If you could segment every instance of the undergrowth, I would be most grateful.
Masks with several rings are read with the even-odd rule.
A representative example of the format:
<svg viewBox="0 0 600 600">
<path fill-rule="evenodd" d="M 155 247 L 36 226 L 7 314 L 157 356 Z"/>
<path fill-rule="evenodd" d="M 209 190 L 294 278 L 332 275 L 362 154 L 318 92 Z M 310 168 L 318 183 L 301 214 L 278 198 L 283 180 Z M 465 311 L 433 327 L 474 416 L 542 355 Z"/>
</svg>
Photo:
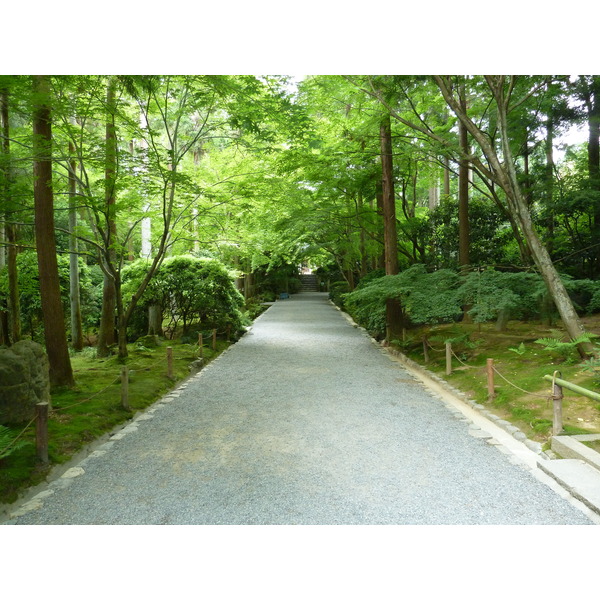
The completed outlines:
<svg viewBox="0 0 600 600">
<path fill-rule="evenodd" d="M 543 376 L 559 370 L 562 378 L 588 389 L 598 391 L 600 365 L 593 361 L 583 362 L 575 357 L 574 344 L 535 343 L 539 340 L 558 339 L 565 333 L 540 323 L 512 321 L 508 331 L 498 332 L 492 324 L 479 324 L 459 323 L 409 330 L 404 341 L 395 341 L 402 352 L 441 377 L 495 414 L 519 427 L 529 438 L 545 444 L 552 435 L 553 409 L 549 384 Z M 582 433 L 600 433 L 600 404 L 593 400 L 576 395 L 565 388 L 563 404 L 564 433 L 572 435 Z M 494 398 L 488 398 L 486 364 L 488 358 L 493 358 L 496 371 L 494 378 L 495 392 Z M 452 341 L 452 373 L 446 376 L 445 341 Z M 428 359 L 426 363 L 423 348 L 423 338 L 428 340 Z"/>
</svg>

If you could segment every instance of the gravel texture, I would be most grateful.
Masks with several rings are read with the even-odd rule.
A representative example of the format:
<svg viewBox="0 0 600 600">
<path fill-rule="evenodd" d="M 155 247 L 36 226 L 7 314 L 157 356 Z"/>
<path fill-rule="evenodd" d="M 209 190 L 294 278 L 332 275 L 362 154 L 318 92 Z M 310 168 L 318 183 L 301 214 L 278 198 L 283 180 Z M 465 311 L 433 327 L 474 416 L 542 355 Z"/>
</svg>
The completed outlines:
<svg viewBox="0 0 600 600">
<path fill-rule="evenodd" d="M 582 512 L 551 490 L 470 426 L 459 412 L 451 410 L 387 355 L 328 302 L 326 294 L 304 293 L 271 306 L 240 341 L 191 380 L 146 412 L 14 514 L 9 524 L 435 524 L 592 524 Z"/>
</svg>

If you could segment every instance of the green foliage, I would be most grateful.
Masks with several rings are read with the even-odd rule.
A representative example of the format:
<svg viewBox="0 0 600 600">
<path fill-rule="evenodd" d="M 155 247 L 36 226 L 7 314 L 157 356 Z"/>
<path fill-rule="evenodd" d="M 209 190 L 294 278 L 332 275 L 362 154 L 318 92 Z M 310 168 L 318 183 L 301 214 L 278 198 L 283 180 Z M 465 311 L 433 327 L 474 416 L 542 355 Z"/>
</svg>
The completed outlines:
<svg viewBox="0 0 600 600">
<path fill-rule="evenodd" d="M 41 341 L 43 337 L 43 318 L 39 282 L 39 270 L 35 251 L 26 250 L 17 254 L 17 265 L 21 318 L 24 333 L 29 334 L 32 339 Z M 80 257 L 79 262 L 81 306 L 84 319 L 84 326 L 89 329 L 98 324 L 102 292 L 101 287 L 102 276 L 98 267 L 90 267 Z M 62 304 L 65 314 L 65 326 L 68 330 L 70 326 L 69 319 L 70 306 L 69 297 L 69 256 L 61 254 L 57 256 Z M 0 272 L 0 305 L 6 303 L 8 295 L 8 273 L 5 266 Z"/>
<path fill-rule="evenodd" d="M 26 440 L 20 440 L 14 441 L 15 439 L 14 433 L 8 428 L 0 424 L 0 461 L 29 444 Z"/>
<path fill-rule="evenodd" d="M 385 330 L 385 305 L 387 299 L 395 299 L 399 300 L 408 319 L 415 324 L 452 322 L 461 312 L 459 298 L 457 294 L 460 281 L 458 274 L 450 270 L 443 269 L 432 273 L 427 272 L 424 265 L 415 265 L 397 275 L 384 276 L 368 281 L 351 293 L 346 295 L 344 301 L 348 310 L 357 321 L 370 331 L 383 334 Z"/>
<path fill-rule="evenodd" d="M 526 348 L 523 342 L 521 342 L 517 348 L 513 348 L 509 347 L 508 350 L 515 353 L 520 356 L 521 356 L 526 353 Z"/>
<path fill-rule="evenodd" d="M 460 289 L 461 302 L 470 307 L 469 313 L 475 322 L 484 322 L 496 319 L 501 311 L 508 311 L 512 318 L 525 319 L 539 315 L 541 303 L 546 291 L 542 278 L 537 274 L 522 272 L 502 272 L 489 268 L 482 271 L 475 271 L 468 274 Z"/>
<path fill-rule="evenodd" d="M 233 333 L 239 330 L 245 322 L 242 312 L 245 300 L 235 287 L 233 276 L 220 261 L 210 258 L 198 258 L 190 255 L 172 257 L 165 259 L 146 289 L 138 306 L 138 311 L 146 311 L 149 305 L 155 304 L 161 307 L 163 314 L 168 320 L 168 327 L 173 333 L 181 323 L 185 334 L 193 322 L 199 323 L 206 329 L 215 328 L 223 332 L 228 325 Z M 147 271 L 148 261 L 140 259 L 124 269 L 123 276 L 123 292 L 125 296 L 137 287 Z"/>
<path fill-rule="evenodd" d="M 329 298 L 338 306 L 344 310 L 345 303 L 345 295 L 348 294 L 350 290 L 349 285 L 346 281 L 337 281 L 330 284 L 329 289 Z"/>
<path fill-rule="evenodd" d="M 586 333 L 570 341 L 563 341 L 559 338 L 545 337 L 534 341 L 536 343 L 542 346 L 544 350 L 555 354 L 556 357 L 568 362 L 574 362 L 578 344 L 591 342 L 592 339 L 600 336 L 590 333 Z"/>
</svg>

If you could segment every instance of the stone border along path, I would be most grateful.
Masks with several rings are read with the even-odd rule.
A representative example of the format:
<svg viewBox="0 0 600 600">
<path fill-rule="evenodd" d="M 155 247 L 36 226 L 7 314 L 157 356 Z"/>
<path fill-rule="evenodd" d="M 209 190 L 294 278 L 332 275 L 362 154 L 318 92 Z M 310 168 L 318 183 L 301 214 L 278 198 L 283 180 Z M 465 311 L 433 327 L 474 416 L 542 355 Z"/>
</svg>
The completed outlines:
<svg viewBox="0 0 600 600">
<path fill-rule="evenodd" d="M 6 524 L 457 524 L 600 524 L 600 518 L 535 466 L 539 454 L 444 388 L 426 389 L 419 373 L 399 363 L 328 301 L 326 293 L 304 293 L 274 304 L 256 320 L 249 333 L 210 364 L 105 441 L 27 501 L 13 507 Z"/>
</svg>

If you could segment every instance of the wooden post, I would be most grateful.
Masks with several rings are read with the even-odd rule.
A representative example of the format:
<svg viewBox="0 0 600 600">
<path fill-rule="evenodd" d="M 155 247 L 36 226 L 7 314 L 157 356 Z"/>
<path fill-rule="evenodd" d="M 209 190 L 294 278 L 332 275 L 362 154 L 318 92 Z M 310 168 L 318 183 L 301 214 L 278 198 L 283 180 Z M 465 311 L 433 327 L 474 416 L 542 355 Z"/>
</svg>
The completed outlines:
<svg viewBox="0 0 600 600">
<path fill-rule="evenodd" d="M 128 395 L 129 371 L 128 366 L 123 366 L 121 370 L 121 402 L 122 408 L 126 410 L 130 410 Z"/>
<path fill-rule="evenodd" d="M 423 344 L 424 364 L 428 364 L 429 361 L 428 344 L 427 338 L 423 338 Z"/>
<path fill-rule="evenodd" d="M 172 346 L 171 348 L 170 346 L 166 348 L 167 354 L 167 375 L 171 380 L 173 377 L 173 361 Z"/>
<path fill-rule="evenodd" d="M 446 375 L 450 375 L 452 372 L 452 354 L 451 343 L 447 341 L 445 345 L 446 349 Z"/>
<path fill-rule="evenodd" d="M 199 346 L 199 357 L 202 358 L 203 358 L 203 335 L 200 331 L 199 336 L 198 344 Z"/>
<path fill-rule="evenodd" d="M 494 363 L 493 359 L 488 358 L 486 364 L 487 380 L 488 400 L 493 400 L 495 397 L 494 374 Z"/>
<path fill-rule="evenodd" d="M 47 464 L 49 462 L 48 453 L 48 412 L 49 406 L 47 402 L 44 402 L 36 404 L 36 452 L 38 461 L 43 464 Z"/>
<path fill-rule="evenodd" d="M 212 331 L 212 347 L 213 351 L 216 351 L 217 346 L 216 341 L 217 335 L 217 331 L 218 330 L 214 329 Z"/>
<path fill-rule="evenodd" d="M 563 432 L 562 407 L 563 392 L 561 387 L 553 380 L 552 388 L 553 410 L 553 435 L 557 435 Z M 555 377 L 557 372 L 556 371 L 554 375 Z"/>
</svg>

